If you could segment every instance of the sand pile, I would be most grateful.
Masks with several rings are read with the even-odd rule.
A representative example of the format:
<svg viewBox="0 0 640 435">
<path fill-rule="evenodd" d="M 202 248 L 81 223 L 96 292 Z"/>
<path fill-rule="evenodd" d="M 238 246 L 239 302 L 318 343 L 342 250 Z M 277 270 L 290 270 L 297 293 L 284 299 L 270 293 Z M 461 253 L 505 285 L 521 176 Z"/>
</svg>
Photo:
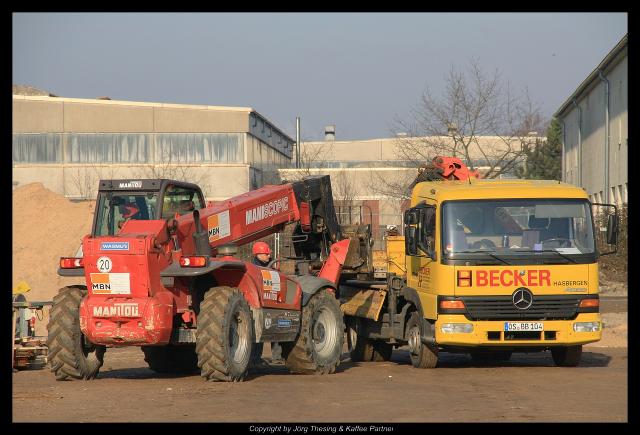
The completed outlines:
<svg viewBox="0 0 640 435">
<path fill-rule="evenodd" d="M 12 289 L 21 281 L 26 281 L 32 289 L 26 295 L 28 301 L 43 301 L 52 300 L 58 289 L 70 284 L 84 284 L 83 278 L 62 278 L 57 275 L 60 256 L 73 256 L 81 244 L 82 237 L 91 231 L 95 200 L 75 204 L 62 196 L 47 189 L 40 183 L 31 183 L 13 190 L 13 218 L 12 227 L 13 241 L 12 252 L 13 256 Z M 38 335 L 46 333 L 39 327 L 35 330 Z"/>
</svg>

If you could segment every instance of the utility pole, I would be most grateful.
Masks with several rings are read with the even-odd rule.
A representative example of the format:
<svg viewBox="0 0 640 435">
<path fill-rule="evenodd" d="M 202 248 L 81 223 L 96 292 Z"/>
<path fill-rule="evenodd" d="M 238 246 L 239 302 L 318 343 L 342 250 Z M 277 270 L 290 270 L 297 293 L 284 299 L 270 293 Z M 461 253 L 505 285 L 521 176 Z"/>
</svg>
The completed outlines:
<svg viewBox="0 0 640 435">
<path fill-rule="evenodd" d="M 296 117 L 296 168 L 300 168 L 301 167 L 300 162 L 300 117 Z"/>
</svg>

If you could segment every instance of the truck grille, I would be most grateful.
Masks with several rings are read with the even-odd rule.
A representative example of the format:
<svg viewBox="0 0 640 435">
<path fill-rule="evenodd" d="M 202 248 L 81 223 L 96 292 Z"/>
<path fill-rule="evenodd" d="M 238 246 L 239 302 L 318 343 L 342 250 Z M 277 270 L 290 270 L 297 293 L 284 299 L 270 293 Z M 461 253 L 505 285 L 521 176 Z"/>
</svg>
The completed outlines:
<svg viewBox="0 0 640 435">
<path fill-rule="evenodd" d="M 473 297 L 459 297 L 464 301 L 467 311 L 464 315 L 470 320 L 505 320 L 509 319 L 517 320 L 521 319 L 536 320 L 564 320 L 574 318 L 577 314 L 578 305 L 580 300 L 578 297 L 572 295 L 534 296 L 533 303 L 529 309 L 525 310 L 519 310 L 513 304 L 511 296 Z"/>
</svg>

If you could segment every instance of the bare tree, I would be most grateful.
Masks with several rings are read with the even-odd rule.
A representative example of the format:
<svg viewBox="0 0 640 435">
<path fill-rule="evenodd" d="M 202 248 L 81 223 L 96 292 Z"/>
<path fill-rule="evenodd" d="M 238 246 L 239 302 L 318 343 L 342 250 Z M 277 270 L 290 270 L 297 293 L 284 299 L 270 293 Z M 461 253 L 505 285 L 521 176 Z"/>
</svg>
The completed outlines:
<svg viewBox="0 0 640 435">
<path fill-rule="evenodd" d="M 159 148 L 160 156 L 156 158 L 156 162 L 145 165 L 142 169 L 142 174 L 144 178 L 155 179 L 169 179 L 197 184 L 204 190 L 204 185 L 207 180 L 206 171 L 197 171 L 198 165 L 173 160 L 168 150 Z"/>
<path fill-rule="evenodd" d="M 89 165 L 76 166 L 74 171 L 70 171 L 69 178 L 74 188 L 75 188 L 79 198 L 86 199 L 92 199 L 97 195 L 99 180 L 104 179 L 113 179 L 115 174 L 115 169 L 111 166 L 93 164 Z"/>
<path fill-rule="evenodd" d="M 324 172 L 322 171 L 329 167 L 328 162 L 331 154 L 333 150 L 333 146 L 331 142 L 313 142 L 306 139 L 301 139 L 300 160 L 300 167 L 293 171 L 287 171 L 286 174 L 287 181 L 297 181 L 305 177 L 312 175 L 317 175 Z"/>
<path fill-rule="evenodd" d="M 354 173 L 343 169 L 339 171 L 330 173 L 333 197 L 336 204 L 338 214 L 338 218 L 341 224 L 350 224 L 361 223 L 360 209 L 360 205 L 356 199 L 358 195 L 356 184 L 356 180 L 354 180 Z"/>
<path fill-rule="evenodd" d="M 512 91 L 509 83 L 502 84 L 498 70 L 488 76 L 482 69 L 477 60 L 473 60 L 466 71 L 460 71 L 452 67 L 445 78 L 446 87 L 442 97 L 435 97 L 427 87 L 420 102 L 411 112 L 411 119 L 407 121 L 396 119 L 394 129 L 407 133 L 405 137 L 398 137 L 396 151 L 397 159 L 414 163 L 417 168 L 437 155 L 449 155 L 463 159 L 471 169 L 482 165 L 485 169 L 482 177 L 493 178 L 513 171 L 524 160 L 528 132 L 542 131 L 543 124 L 539 109 L 532 101 L 526 89 L 519 96 Z M 496 141 L 489 142 L 481 136 L 494 136 Z"/>
<path fill-rule="evenodd" d="M 370 190 L 378 196 L 400 200 L 410 199 L 411 195 L 411 186 L 418 173 L 416 169 L 425 162 L 415 162 L 416 168 L 385 168 L 385 170 L 380 170 L 372 169 L 369 175 L 369 182 Z"/>
<path fill-rule="evenodd" d="M 299 169 L 296 173 L 296 178 L 301 178 L 318 173 L 318 172 L 328 167 L 328 161 L 333 149 L 331 142 L 313 142 L 306 140 L 301 140 L 300 159 Z"/>
</svg>

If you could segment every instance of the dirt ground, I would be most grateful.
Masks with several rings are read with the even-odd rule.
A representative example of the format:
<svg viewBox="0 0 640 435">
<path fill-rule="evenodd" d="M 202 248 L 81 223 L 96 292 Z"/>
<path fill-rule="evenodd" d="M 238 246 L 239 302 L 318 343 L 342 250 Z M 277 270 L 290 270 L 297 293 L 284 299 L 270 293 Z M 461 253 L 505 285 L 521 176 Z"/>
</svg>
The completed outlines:
<svg viewBox="0 0 640 435">
<path fill-rule="evenodd" d="M 147 368 L 139 348 L 107 349 L 104 366 L 96 380 L 57 382 L 49 369 L 14 372 L 13 377 L 13 421 L 18 422 L 342 422 L 573 422 L 591 421 L 628 422 L 627 298 L 606 295 L 602 300 L 603 340 L 584 346 L 581 366 L 574 368 L 555 367 L 549 352 L 514 355 L 509 362 L 491 366 L 474 364 L 467 355 L 442 353 L 438 368 L 431 370 L 413 369 L 408 352 L 402 349 L 394 351 L 391 363 L 351 363 L 346 352 L 336 375 L 326 376 L 290 375 L 282 364 L 272 364 L 241 383 L 207 383 L 197 375 L 179 376 L 159 375 Z M 270 361 L 269 345 L 263 357 Z"/>
<path fill-rule="evenodd" d="M 475 365 L 467 355 L 442 354 L 439 367 L 431 371 L 412 368 L 407 350 L 396 350 L 390 363 L 352 363 L 345 352 L 337 374 L 328 376 L 289 375 L 282 364 L 273 364 L 239 384 L 204 382 L 198 375 L 180 376 L 159 375 L 148 369 L 139 348 L 109 349 L 97 380 L 57 382 L 49 369 L 14 372 L 12 413 L 14 422 L 420 422 L 627 421 L 628 368 L 627 351 L 627 284 L 601 281 L 601 309 L 604 328 L 602 341 L 585 346 L 581 366 L 574 368 L 555 368 L 549 353 L 515 354 L 509 362 L 494 366 Z M 59 255 L 73 255 L 91 224 L 92 203 L 73 204 L 36 183 L 14 190 L 13 239 L 13 285 L 24 279 L 33 289 L 27 296 L 28 301 L 51 300 L 58 288 L 73 282 L 56 276 Z M 55 231 L 43 225 L 34 224 L 30 203 L 47 204 L 46 214 Z M 46 335 L 47 308 L 44 319 L 36 323 L 36 335 Z"/>
<path fill-rule="evenodd" d="M 156 374 L 146 367 L 141 350 L 134 348 L 109 349 L 105 356 L 105 365 L 97 380 L 57 382 L 48 370 L 18 372 L 13 374 L 13 421 L 18 422 L 326 422 L 528 422 L 627 421 L 627 348 L 584 348 L 582 364 L 576 368 L 555 368 L 549 353 L 515 354 L 511 361 L 497 366 L 476 366 L 467 355 L 442 354 L 439 368 L 431 370 L 415 369 L 410 365 L 408 351 L 395 350 L 391 362 L 353 364 L 346 358 L 336 374 L 328 376 L 289 375 L 283 365 L 274 365 L 242 383 L 207 383 L 197 375 L 179 377 Z"/>
</svg>

